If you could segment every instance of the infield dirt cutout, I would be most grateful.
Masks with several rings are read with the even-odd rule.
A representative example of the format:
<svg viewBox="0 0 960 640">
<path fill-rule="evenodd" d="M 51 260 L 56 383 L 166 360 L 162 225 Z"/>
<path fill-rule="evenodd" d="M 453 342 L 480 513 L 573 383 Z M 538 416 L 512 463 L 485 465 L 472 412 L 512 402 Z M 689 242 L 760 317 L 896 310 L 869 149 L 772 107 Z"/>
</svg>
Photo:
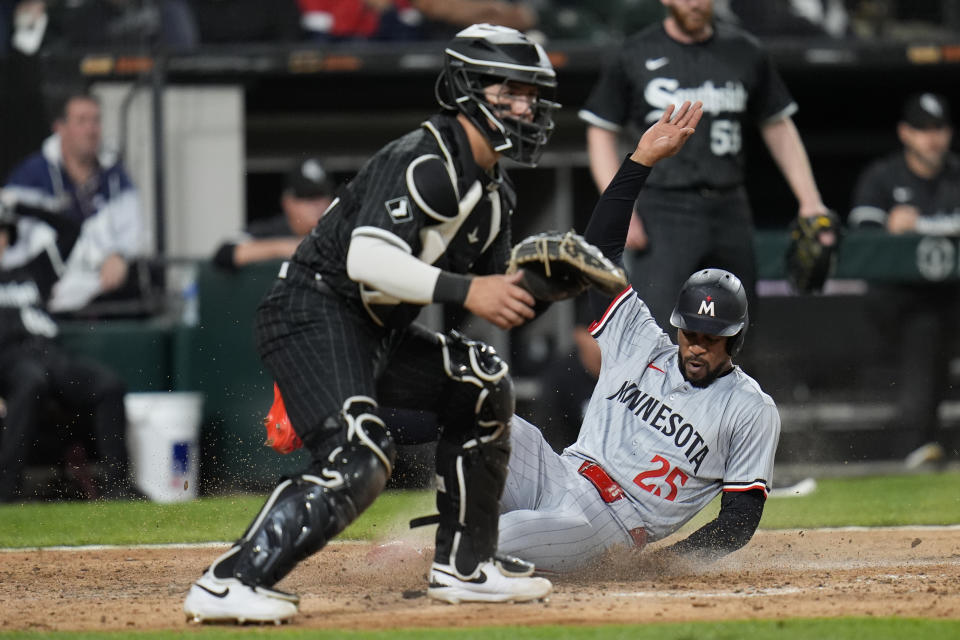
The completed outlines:
<svg viewBox="0 0 960 640">
<path fill-rule="evenodd" d="M 380 629 L 403 627 L 461 627 L 495 625 L 601 624 L 800 617 L 833 617 L 849 615 L 960 618 L 960 528 L 954 527 L 924 528 L 760 531 L 746 548 L 710 566 L 653 571 L 640 554 L 582 574 L 554 577 L 554 592 L 546 602 L 498 605 L 450 605 L 429 600 L 425 595 L 430 548 L 418 553 L 410 543 L 385 547 L 355 543 L 335 543 L 302 563 L 277 587 L 301 595 L 301 613 L 291 624 L 305 628 Z M 187 625 L 181 606 L 189 585 L 225 547 L 218 547 L 8 550 L 0 554 L 0 630 L 51 630 L 184 629 Z"/>
</svg>

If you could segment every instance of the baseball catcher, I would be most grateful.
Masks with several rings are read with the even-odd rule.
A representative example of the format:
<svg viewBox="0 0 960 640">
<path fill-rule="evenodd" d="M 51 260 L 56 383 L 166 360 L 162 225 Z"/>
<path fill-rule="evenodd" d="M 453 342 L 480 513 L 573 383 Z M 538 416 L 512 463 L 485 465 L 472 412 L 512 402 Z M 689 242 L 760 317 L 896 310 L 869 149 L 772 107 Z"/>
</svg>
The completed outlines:
<svg viewBox="0 0 960 640">
<path fill-rule="evenodd" d="M 785 259 L 786 278 L 797 293 L 807 294 L 821 291 L 835 264 L 840 237 L 840 220 L 834 212 L 830 211 L 821 214 L 807 217 L 799 217 L 793 220 L 790 226 L 790 240 Z"/>
<path fill-rule="evenodd" d="M 435 91 L 441 111 L 373 155 L 337 196 L 311 233 L 305 237 L 256 310 L 257 351 L 278 386 L 268 425 L 268 441 L 281 452 L 302 444 L 312 461 L 300 472 L 280 480 L 244 535 L 193 584 L 183 606 L 189 619 L 201 621 L 286 621 L 298 612 L 298 598 L 273 587 L 301 561 L 321 549 L 356 519 L 382 492 L 391 473 L 398 443 L 437 441 L 438 511 L 435 551 L 427 588 L 428 597 L 452 603 L 464 601 L 498 602 L 540 599 L 553 589 L 548 579 L 533 576 L 531 564 L 497 555 L 497 520 L 509 453 L 509 428 L 514 406 L 513 384 L 507 364 L 490 346 L 454 331 L 439 334 L 413 322 L 423 306 L 434 302 L 461 307 L 505 330 L 535 318 L 536 299 L 520 284 L 521 274 L 503 274 L 513 244 L 510 223 L 516 207 L 515 189 L 499 162 L 502 156 L 534 167 L 552 132 L 556 75 L 543 48 L 512 28 L 474 24 L 449 41 Z M 413 433 L 389 422 L 381 407 L 426 411 L 438 417 L 430 433 Z"/>
</svg>

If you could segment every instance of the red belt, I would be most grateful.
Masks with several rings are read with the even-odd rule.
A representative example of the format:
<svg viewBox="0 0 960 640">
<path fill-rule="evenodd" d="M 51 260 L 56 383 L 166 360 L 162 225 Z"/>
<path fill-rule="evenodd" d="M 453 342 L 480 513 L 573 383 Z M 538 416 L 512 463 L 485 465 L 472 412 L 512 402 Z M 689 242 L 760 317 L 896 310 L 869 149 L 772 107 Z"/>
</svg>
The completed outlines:
<svg viewBox="0 0 960 640">
<path fill-rule="evenodd" d="M 593 463 L 584 461 L 577 471 L 595 486 L 603 501 L 607 503 L 612 503 L 624 498 L 625 493 L 621 486 L 611 479 L 601 467 Z M 641 549 L 647 544 L 647 533 L 643 527 L 638 527 L 628 532 L 632 539 L 636 548 Z"/>
<path fill-rule="evenodd" d="M 579 468 L 579 473 L 589 480 L 596 488 L 604 502 L 611 503 L 624 498 L 624 490 L 616 482 L 611 479 L 601 467 L 593 463 L 587 462 L 583 462 Z"/>
</svg>

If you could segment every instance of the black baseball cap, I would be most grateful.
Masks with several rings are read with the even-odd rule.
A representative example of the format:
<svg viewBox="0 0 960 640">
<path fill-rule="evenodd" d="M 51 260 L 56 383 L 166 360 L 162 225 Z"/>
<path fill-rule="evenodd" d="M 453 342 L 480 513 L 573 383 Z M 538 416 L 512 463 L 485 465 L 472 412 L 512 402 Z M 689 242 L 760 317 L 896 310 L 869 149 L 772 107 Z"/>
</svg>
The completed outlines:
<svg viewBox="0 0 960 640">
<path fill-rule="evenodd" d="M 309 158 L 297 164 L 286 176 L 284 190 L 297 198 L 308 199 L 333 195 L 334 185 L 329 175 L 318 158 Z"/>
<path fill-rule="evenodd" d="M 917 129 L 937 129 L 951 126 L 949 103 L 942 95 L 926 92 L 911 96 L 905 103 L 902 120 L 906 124 Z"/>
</svg>

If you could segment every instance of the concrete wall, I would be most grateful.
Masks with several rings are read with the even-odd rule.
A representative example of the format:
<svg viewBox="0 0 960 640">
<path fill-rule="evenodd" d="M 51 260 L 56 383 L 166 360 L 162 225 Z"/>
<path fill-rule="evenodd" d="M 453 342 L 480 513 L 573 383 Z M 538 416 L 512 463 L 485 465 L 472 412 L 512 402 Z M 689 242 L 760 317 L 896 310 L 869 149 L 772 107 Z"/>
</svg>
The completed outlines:
<svg viewBox="0 0 960 640">
<path fill-rule="evenodd" d="M 207 257 L 222 239 L 242 228 L 246 219 L 245 186 L 244 100 L 242 87 L 177 85 L 166 89 L 164 96 L 165 208 L 165 249 L 168 256 Z M 122 106 L 132 87 L 130 83 L 100 83 L 92 87 L 103 103 L 104 143 L 117 149 L 122 136 L 122 125 L 126 124 L 125 164 L 140 192 L 146 226 L 150 231 L 145 248 L 148 254 L 155 250 L 155 188 L 153 164 L 152 113 L 152 96 L 148 87 L 136 88 L 124 123 L 122 119 Z"/>
</svg>

